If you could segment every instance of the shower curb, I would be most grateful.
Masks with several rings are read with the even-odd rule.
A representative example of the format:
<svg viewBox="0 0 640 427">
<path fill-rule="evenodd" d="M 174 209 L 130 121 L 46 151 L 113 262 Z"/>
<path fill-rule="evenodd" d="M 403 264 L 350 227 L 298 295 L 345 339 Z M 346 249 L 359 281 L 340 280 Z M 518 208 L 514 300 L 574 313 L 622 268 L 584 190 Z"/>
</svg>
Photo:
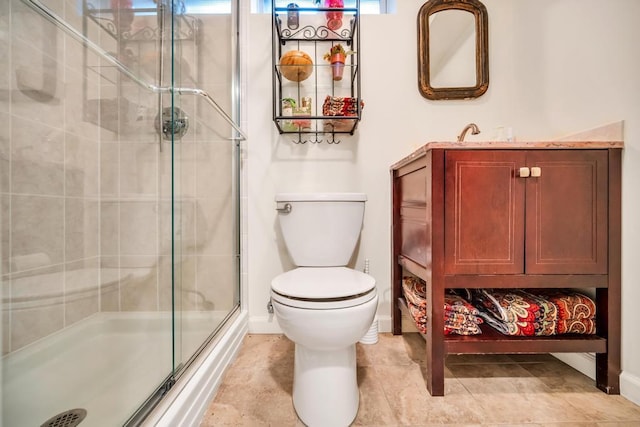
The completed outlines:
<svg viewBox="0 0 640 427">
<path fill-rule="evenodd" d="M 244 337 L 248 331 L 248 316 L 246 312 L 241 312 L 222 333 L 219 339 L 213 341 L 200 357 L 200 362 L 182 377 L 176 383 L 160 403 L 141 425 L 145 427 L 156 426 L 191 426 L 195 427 L 199 426 L 206 409 L 215 395 L 222 381 L 224 372 L 236 357 L 241 346 Z"/>
</svg>

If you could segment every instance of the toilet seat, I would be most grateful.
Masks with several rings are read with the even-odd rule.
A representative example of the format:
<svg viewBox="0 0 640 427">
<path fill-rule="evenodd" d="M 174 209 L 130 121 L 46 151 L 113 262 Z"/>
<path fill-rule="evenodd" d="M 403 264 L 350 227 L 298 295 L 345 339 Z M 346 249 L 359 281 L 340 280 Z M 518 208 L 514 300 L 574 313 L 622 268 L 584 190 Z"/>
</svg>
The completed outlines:
<svg viewBox="0 0 640 427">
<path fill-rule="evenodd" d="M 376 296 L 375 279 L 369 275 L 362 272 L 344 267 L 300 267 L 275 277 L 271 282 L 272 298 L 278 302 L 292 307 L 312 309 L 331 309 L 351 307 L 365 303 Z"/>
</svg>

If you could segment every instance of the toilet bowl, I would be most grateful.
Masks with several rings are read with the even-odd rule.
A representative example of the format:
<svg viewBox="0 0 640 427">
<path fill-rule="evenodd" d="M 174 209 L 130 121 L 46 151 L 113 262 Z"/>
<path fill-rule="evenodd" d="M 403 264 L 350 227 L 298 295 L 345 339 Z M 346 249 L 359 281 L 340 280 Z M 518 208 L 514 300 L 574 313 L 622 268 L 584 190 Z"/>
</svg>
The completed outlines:
<svg viewBox="0 0 640 427">
<path fill-rule="evenodd" d="M 377 309 L 378 299 L 374 278 L 362 272 L 345 267 L 353 252 L 359 236 L 364 212 L 365 195 L 360 193 L 289 194 L 276 195 L 279 220 L 283 237 L 291 258 L 298 267 L 273 278 L 271 286 L 271 297 L 276 317 L 284 334 L 295 343 L 293 405 L 300 419 L 309 427 L 348 426 L 356 416 L 359 404 L 359 395 L 357 383 L 355 343 L 366 334 L 372 323 Z"/>
</svg>

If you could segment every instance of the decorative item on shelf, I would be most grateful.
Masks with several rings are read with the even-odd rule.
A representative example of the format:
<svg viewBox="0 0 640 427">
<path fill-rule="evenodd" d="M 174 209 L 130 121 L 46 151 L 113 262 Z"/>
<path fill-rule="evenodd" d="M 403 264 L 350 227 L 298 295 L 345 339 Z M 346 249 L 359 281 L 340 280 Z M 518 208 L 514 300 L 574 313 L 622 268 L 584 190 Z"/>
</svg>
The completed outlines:
<svg viewBox="0 0 640 427">
<path fill-rule="evenodd" d="M 113 20 L 119 34 L 121 34 L 127 31 L 130 31 L 132 23 L 134 19 L 134 14 L 132 0 L 110 0 L 110 6 L 113 12 Z"/>
<path fill-rule="evenodd" d="M 287 117 L 292 117 L 294 113 L 294 110 L 296 106 L 296 101 L 292 98 L 283 98 L 282 101 L 282 116 Z M 297 129 L 291 120 L 283 120 L 282 125 L 282 129 L 285 131 L 293 131 L 297 130 Z"/>
<path fill-rule="evenodd" d="M 345 62 L 346 62 L 346 56 L 356 52 L 350 50 L 346 51 L 343 46 L 339 42 L 331 47 L 330 51 L 324 55 L 324 59 L 330 62 L 331 64 L 333 80 L 338 81 L 342 80 Z"/>
<path fill-rule="evenodd" d="M 305 80 L 312 74 L 313 68 L 313 60 L 307 53 L 297 50 L 292 50 L 285 53 L 280 59 L 280 66 L 281 74 L 290 81 L 299 82 Z"/>
<path fill-rule="evenodd" d="M 294 3 L 289 3 L 287 6 L 288 9 L 287 14 L 287 27 L 292 30 L 296 30 L 299 26 L 299 18 L 298 5 Z"/>
<path fill-rule="evenodd" d="M 294 108 L 293 112 L 294 120 L 292 121 L 294 126 L 300 131 L 307 131 L 311 129 L 311 122 L 310 118 L 312 110 L 311 109 L 311 97 L 302 97 L 299 108 Z"/>
<path fill-rule="evenodd" d="M 353 130 L 358 119 L 358 102 L 357 98 L 349 97 L 336 97 L 327 95 L 323 104 L 323 116 L 354 116 L 354 119 L 326 119 L 324 122 L 324 130 L 331 132 L 344 132 Z M 364 109 L 364 102 L 360 99 L 360 110 Z"/>
<path fill-rule="evenodd" d="M 299 105 L 294 98 L 282 98 L 282 117 L 291 117 L 291 119 L 284 119 L 281 123 L 282 130 L 288 132 L 300 132 L 309 131 L 311 128 L 311 119 L 310 119 L 312 111 L 311 107 L 312 103 L 312 98 L 307 96 L 302 98 Z"/>
<path fill-rule="evenodd" d="M 327 27 L 333 31 L 338 30 L 342 25 L 343 12 L 337 11 L 327 11 L 326 14 L 327 23 Z M 324 0 L 324 7 L 329 8 L 344 8 L 344 0 Z"/>
</svg>

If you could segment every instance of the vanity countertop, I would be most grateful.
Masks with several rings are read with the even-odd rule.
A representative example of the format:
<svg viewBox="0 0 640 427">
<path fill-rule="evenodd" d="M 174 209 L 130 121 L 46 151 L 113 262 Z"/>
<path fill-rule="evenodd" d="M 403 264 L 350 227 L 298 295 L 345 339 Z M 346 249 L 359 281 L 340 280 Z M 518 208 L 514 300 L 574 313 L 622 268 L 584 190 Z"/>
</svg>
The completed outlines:
<svg viewBox="0 0 640 427">
<path fill-rule="evenodd" d="M 583 141 L 528 141 L 524 142 L 490 141 L 468 142 L 429 142 L 417 149 L 413 152 L 399 161 L 393 164 L 389 169 L 394 170 L 424 155 L 431 150 L 436 149 L 498 149 L 502 150 L 515 149 L 624 149 L 624 141 Z"/>
</svg>

